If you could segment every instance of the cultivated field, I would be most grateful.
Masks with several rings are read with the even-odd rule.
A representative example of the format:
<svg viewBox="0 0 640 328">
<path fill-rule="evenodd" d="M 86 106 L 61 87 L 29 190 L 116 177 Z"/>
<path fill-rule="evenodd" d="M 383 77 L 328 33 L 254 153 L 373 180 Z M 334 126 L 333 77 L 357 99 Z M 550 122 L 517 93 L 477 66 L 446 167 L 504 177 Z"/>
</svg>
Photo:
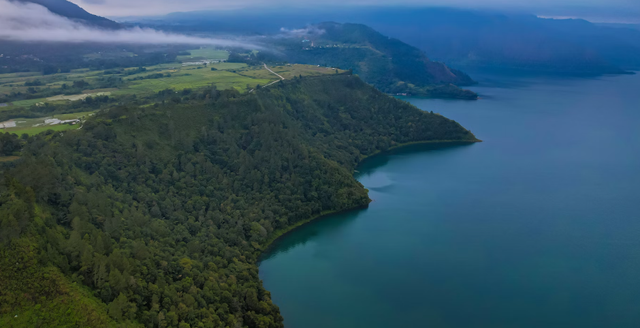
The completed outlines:
<svg viewBox="0 0 640 328">
<path fill-rule="evenodd" d="M 234 88 L 241 92 L 247 92 L 259 85 L 264 86 L 280 79 L 261 65 L 252 66 L 242 63 L 229 63 L 225 62 L 205 64 L 182 65 L 187 62 L 226 60 L 229 55 L 227 51 L 208 48 L 190 50 L 191 56 L 179 56 L 176 62 L 144 67 L 144 71 L 137 67 L 103 71 L 94 71 L 87 69 L 78 69 L 70 72 L 47 75 L 33 72 L 0 74 L 0 96 L 16 93 L 39 95 L 44 92 L 48 96 L 35 99 L 15 100 L 0 107 L 0 112 L 11 110 L 20 107 L 26 108 L 44 103 L 54 103 L 76 101 L 81 101 L 90 96 L 113 95 L 147 95 L 167 89 L 194 89 L 211 85 L 215 85 L 218 89 L 227 89 Z M 17 125 L 3 130 L 18 133 L 35 134 L 49 129 L 62 130 L 78 128 L 79 124 L 75 125 L 62 124 L 54 125 L 44 125 L 44 120 L 54 118 L 62 120 L 76 119 L 91 113 L 77 113 L 67 117 L 43 117 L 35 119 L 13 119 Z M 306 65 L 286 65 L 269 67 L 287 80 L 299 76 L 313 76 L 325 74 L 336 74 L 336 69 Z M 66 94 L 76 81 L 84 81 L 91 89 L 83 90 L 76 94 Z M 104 85 L 104 81 L 114 80 L 118 81 L 115 87 L 97 89 L 94 87 Z M 109 54 L 93 54 L 89 58 L 103 58 Z M 123 53 L 117 56 L 127 56 L 131 54 Z"/>
<path fill-rule="evenodd" d="M 192 54 L 189 56 L 178 56 L 177 60 L 181 62 L 185 62 L 205 60 L 227 60 L 229 56 L 228 52 L 224 50 L 218 50 L 211 48 L 202 48 L 188 51 Z"/>
</svg>

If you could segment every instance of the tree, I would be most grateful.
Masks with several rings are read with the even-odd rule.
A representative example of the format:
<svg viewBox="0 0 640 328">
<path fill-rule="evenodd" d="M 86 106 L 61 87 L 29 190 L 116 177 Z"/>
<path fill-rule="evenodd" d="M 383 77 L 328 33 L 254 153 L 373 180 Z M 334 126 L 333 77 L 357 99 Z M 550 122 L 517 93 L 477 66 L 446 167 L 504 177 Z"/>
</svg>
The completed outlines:
<svg viewBox="0 0 640 328">
<path fill-rule="evenodd" d="M 123 317 L 126 313 L 128 305 L 128 301 L 126 297 L 123 293 L 120 293 L 118 297 L 112 302 L 109 304 L 108 308 L 108 312 L 111 317 L 116 320 L 122 320 Z"/>
<path fill-rule="evenodd" d="M 429 140 L 474 141 L 474 136 L 455 122 L 438 115 L 428 113 L 379 92 L 355 76 L 331 75 L 283 82 L 277 87 L 264 89 L 256 95 L 242 95 L 236 90 L 219 90 L 209 87 L 182 93 L 187 103 L 160 102 L 176 95 L 175 90 L 165 90 L 149 97 L 158 106 L 122 105 L 115 103 L 88 120 L 81 129 L 73 133 L 47 133 L 25 139 L 19 150 L 23 159 L 7 167 L 1 173 L 6 180 L 0 191 L 0 237 L 13 244 L 31 238 L 44 248 L 32 252 L 41 265 L 56 265 L 66 274 L 59 279 L 82 283 L 108 306 L 104 314 L 121 324 L 132 319 L 143 324 L 175 327 L 182 323 L 200 327 L 210 324 L 233 327 L 239 323 L 250 328 L 283 326 L 282 317 L 261 284 L 256 265 L 260 252 L 274 232 L 327 211 L 339 211 L 370 204 L 366 189 L 353 178 L 352 172 L 362 158 L 399 144 Z M 16 275 L 1 276 L 11 283 Z"/>
</svg>

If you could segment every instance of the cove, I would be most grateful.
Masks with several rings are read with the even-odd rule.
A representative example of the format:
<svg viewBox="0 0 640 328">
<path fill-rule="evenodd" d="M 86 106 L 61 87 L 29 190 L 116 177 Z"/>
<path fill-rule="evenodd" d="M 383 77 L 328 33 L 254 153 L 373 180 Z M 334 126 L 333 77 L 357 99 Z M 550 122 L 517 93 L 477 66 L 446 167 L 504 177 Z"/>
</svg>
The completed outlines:
<svg viewBox="0 0 640 328">
<path fill-rule="evenodd" d="M 485 142 L 469 145 L 431 144 L 410 146 L 370 158 L 359 167 L 355 177 L 369 190 L 373 201 L 367 209 L 338 214 L 310 222 L 275 241 L 260 263 L 260 276 L 284 316 L 286 328 L 319 327 L 636 327 L 640 321 L 640 114 L 640 75 L 610 76 L 588 79 L 535 76 L 476 74 L 471 75 L 482 83 L 473 89 L 483 98 L 476 102 L 404 98 L 421 109 L 440 113 L 459 122 Z"/>
</svg>

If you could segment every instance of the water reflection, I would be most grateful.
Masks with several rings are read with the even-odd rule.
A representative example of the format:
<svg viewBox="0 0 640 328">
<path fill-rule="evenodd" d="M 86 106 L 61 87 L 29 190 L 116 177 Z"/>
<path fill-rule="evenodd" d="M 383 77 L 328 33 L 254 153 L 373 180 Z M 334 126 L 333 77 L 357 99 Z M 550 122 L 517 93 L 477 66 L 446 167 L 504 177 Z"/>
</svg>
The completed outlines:
<svg viewBox="0 0 640 328">
<path fill-rule="evenodd" d="M 324 237 L 329 237 L 333 234 L 347 227 L 361 215 L 369 209 L 358 209 L 319 218 L 295 229 L 289 232 L 272 243 L 269 248 L 262 255 L 259 261 L 265 261 L 275 257 L 281 254 L 285 254 L 295 247 L 302 246 L 315 239 L 320 235 Z"/>
<path fill-rule="evenodd" d="M 302 246 L 315 239 L 319 236 L 328 237 L 346 228 L 369 209 L 368 208 L 353 210 L 337 214 L 329 215 L 315 220 L 291 231 L 273 242 L 270 246 L 261 256 L 259 262 L 265 261 L 275 257 L 281 254 L 285 254 L 295 247 Z M 387 164 L 392 157 L 399 156 L 406 156 L 418 153 L 440 151 L 453 151 L 458 148 L 467 147 L 476 144 L 465 142 L 447 142 L 441 143 L 417 144 L 391 150 L 387 152 L 365 159 L 359 166 L 357 171 L 355 177 L 364 184 L 365 188 L 378 192 L 387 192 L 392 188 L 393 182 L 388 176 L 376 169 Z"/>
<path fill-rule="evenodd" d="M 395 156 L 406 156 L 418 153 L 433 151 L 453 151 L 458 148 L 467 147 L 477 144 L 476 143 L 464 142 L 444 142 L 440 143 L 434 143 L 416 144 L 394 149 L 368 158 L 361 162 L 357 170 L 355 177 L 359 180 L 371 176 L 371 174 L 376 173 L 376 169 L 385 165 Z M 369 185 L 365 184 L 365 187 L 370 187 Z"/>
</svg>

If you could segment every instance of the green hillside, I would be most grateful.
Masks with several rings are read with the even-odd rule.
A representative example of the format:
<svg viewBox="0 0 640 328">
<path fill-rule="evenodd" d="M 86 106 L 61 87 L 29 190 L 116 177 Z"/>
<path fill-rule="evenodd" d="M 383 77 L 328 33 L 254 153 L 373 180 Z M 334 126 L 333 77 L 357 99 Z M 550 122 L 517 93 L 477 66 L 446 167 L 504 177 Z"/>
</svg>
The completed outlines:
<svg viewBox="0 0 640 328">
<path fill-rule="evenodd" d="M 296 35 L 279 42 L 284 46 L 288 59 L 292 62 L 350 69 L 385 93 L 406 93 L 425 96 L 449 98 L 476 99 L 477 95 L 470 91 L 460 89 L 459 86 L 471 85 L 475 83 L 469 76 L 462 72 L 448 67 L 442 63 L 429 60 L 422 51 L 398 40 L 387 37 L 364 25 L 354 24 L 324 23 L 308 28 L 309 33 Z"/>
<path fill-rule="evenodd" d="M 168 327 L 283 327 L 283 318 L 259 279 L 256 261 L 271 237 L 304 220 L 322 213 L 367 206 L 370 201 L 365 188 L 351 175 L 361 158 L 400 144 L 423 141 L 476 141 L 475 137 L 457 123 L 438 115 L 422 111 L 407 103 L 387 96 L 353 76 L 337 74 L 283 81 L 248 94 L 206 87 L 180 99 L 172 92 L 156 104 L 140 106 L 116 104 L 89 119 L 80 130 L 45 133 L 23 139 L 3 136 L 1 149 L 21 158 L 4 164 L 0 190 L 0 323 L 4 326 L 67 326 L 100 327 L 120 324 Z"/>
</svg>

